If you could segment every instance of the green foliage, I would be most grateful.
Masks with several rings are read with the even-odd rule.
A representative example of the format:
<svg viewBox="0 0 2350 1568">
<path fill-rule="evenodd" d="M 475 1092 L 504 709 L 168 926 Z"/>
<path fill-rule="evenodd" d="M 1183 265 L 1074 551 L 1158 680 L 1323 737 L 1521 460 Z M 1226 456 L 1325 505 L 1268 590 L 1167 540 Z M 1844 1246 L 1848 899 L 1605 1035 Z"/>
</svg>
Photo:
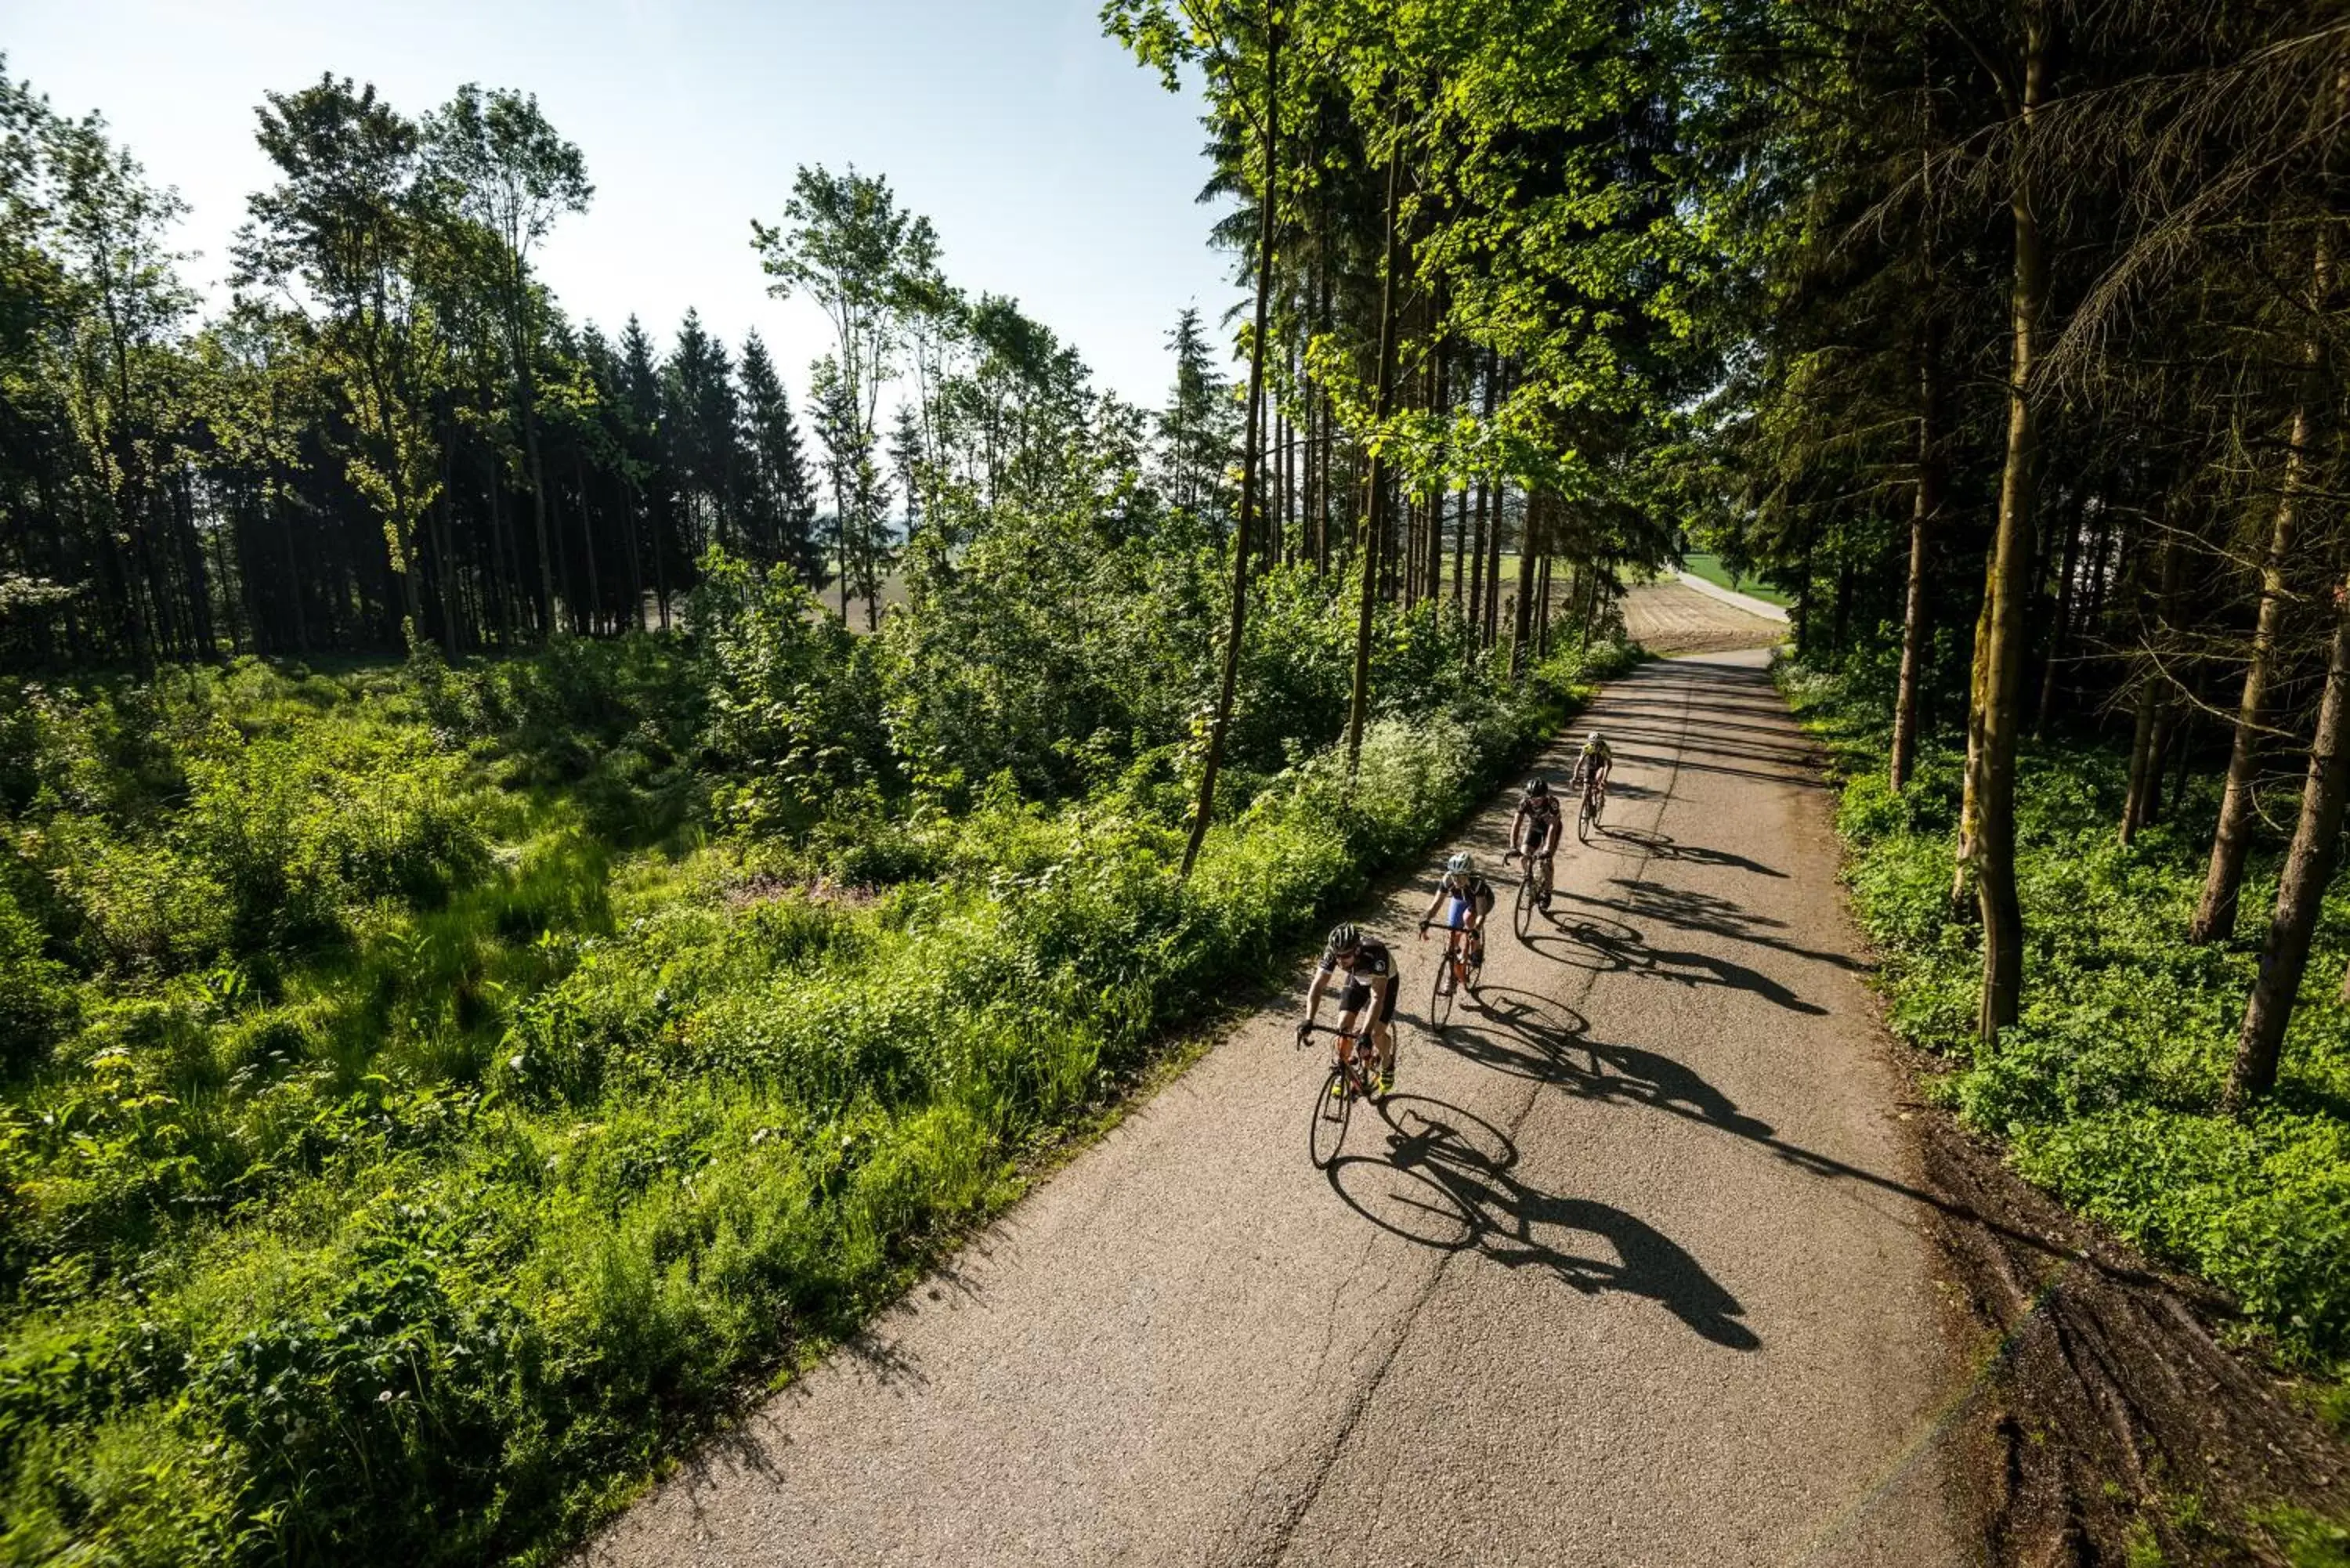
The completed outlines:
<svg viewBox="0 0 2350 1568">
<path fill-rule="evenodd" d="M 1193 877 L 1178 878 L 1191 714 L 1181 640 L 1212 616 L 1216 554 L 1107 546 L 1113 596 L 1051 621 L 1012 533 L 968 551 L 923 610 L 942 622 L 851 639 L 789 579 L 712 557 L 689 650 L 660 639 L 555 645 L 525 659 L 320 675 L 247 662 L 166 682 L 10 691 L 0 961 L 12 1078 L 0 1105 L 0 1561 L 468 1563 L 542 1553 L 744 1396 L 885 1301 L 936 1243 L 1017 1189 L 1017 1161 L 1140 1060 L 1160 1031 L 1268 972 L 1314 924 L 1471 805 L 1621 650 L 1561 655 L 1515 689 L 1496 684 L 1434 608 L 1380 618 L 1381 705 L 1351 788 L 1333 751 L 1350 608 L 1340 591 L 1276 573 L 1245 665 L 1263 720 Z M 962 635 L 1003 733 L 987 734 L 980 697 L 922 691 Z M 1076 646 L 1056 662 L 1002 626 L 1024 604 Z M 1074 747 L 1055 732 L 1082 701 L 1112 714 Z"/>
<path fill-rule="evenodd" d="M 2239 944 L 2188 945 L 2182 938 L 2201 879 L 2204 827 L 2215 802 L 2203 798 L 2123 849 L 2116 836 L 2126 760 L 2094 744 L 2056 741 L 2022 758 L 2017 784 L 2019 872 L 2030 941 L 2023 1014 L 1991 1054 L 1973 1043 L 1978 932 L 1948 904 L 1961 759 L 1950 745 L 1925 749 L 1915 782 L 1898 797 L 1886 786 L 1884 705 L 1864 680 L 1841 680 L 1794 667 L 1783 678 L 1801 713 L 1833 746 L 1843 780 L 1839 827 L 1854 853 L 1846 871 L 1859 918 L 1879 951 L 1896 1032 L 1955 1061 L 1945 1090 L 1968 1122 L 2006 1138 L 2018 1170 L 2129 1240 L 2221 1285 L 2293 1358 L 2323 1367 L 2350 1357 L 2350 1016 L 2335 990 L 2350 949 L 2350 899 L 2337 889 L 2321 919 L 2310 981 L 2296 1010 L 2278 1094 L 2257 1116 L 2241 1122 L 2217 1111 L 2257 952 Z M 2255 909 L 2273 897 L 2273 864 L 2257 867 L 2244 898 Z"/>
<path fill-rule="evenodd" d="M 2301 1508 L 2281 1506 L 2258 1513 L 2253 1521 L 2271 1536 L 2292 1568 L 2350 1568 L 2350 1525 Z"/>
</svg>

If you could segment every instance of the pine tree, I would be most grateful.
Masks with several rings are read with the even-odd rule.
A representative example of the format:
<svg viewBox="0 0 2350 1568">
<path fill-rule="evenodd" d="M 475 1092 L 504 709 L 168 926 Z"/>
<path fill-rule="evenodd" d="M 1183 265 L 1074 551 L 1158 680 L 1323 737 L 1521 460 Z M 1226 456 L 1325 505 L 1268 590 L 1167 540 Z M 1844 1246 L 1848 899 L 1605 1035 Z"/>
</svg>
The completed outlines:
<svg viewBox="0 0 2350 1568">
<path fill-rule="evenodd" d="M 787 393 L 756 330 L 745 337 L 738 373 L 741 388 L 742 444 L 749 462 L 742 496 L 746 546 L 754 558 L 771 564 L 782 561 L 811 587 L 822 584 L 822 561 L 814 536 L 815 494 Z"/>
<path fill-rule="evenodd" d="M 1166 338 L 1175 359 L 1175 377 L 1166 407 L 1158 417 L 1160 482 L 1170 504 L 1196 519 L 1222 527 L 1230 517 L 1232 499 L 1230 474 L 1237 455 L 1241 411 L 1229 381 L 1220 373 L 1197 306 L 1184 306 Z"/>
</svg>

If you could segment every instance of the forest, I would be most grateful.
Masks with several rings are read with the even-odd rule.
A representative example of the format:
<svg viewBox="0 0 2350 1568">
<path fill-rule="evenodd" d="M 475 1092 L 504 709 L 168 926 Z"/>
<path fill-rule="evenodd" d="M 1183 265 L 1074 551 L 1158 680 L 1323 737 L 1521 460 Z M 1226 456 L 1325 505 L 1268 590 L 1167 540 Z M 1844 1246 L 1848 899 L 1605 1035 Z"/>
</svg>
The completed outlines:
<svg viewBox="0 0 2350 1568">
<path fill-rule="evenodd" d="M 1247 299 L 1232 324 L 1180 317 L 1161 407 L 1123 402 L 1027 305 L 953 284 L 950 243 L 877 175 L 803 163 L 744 223 L 743 287 L 815 302 L 834 338 L 793 393 L 762 340 L 573 321 L 536 270 L 546 238 L 595 196 L 585 159 L 524 90 L 467 87 L 432 109 L 330 75 L 255 106 L 274 182 L 250 195 L 227 303 L 204 308 L 173 245 L 181 206 L 109 133 L 0 69 L 0 1557 L 17 1563 L 551 1562 L 662 1464 L 836 1342 L 1247 989 L 1273 977 L 1329 913 L 1431 843 L 1627 659 L 1616 605 L 1632 579 L 1697 551 L 1794 606 L 1782 685 L 1834 752 L 1853 895 L 1898 1033 L 1938 1057 L 1932 1090 L 2034 1183 L 2236 1303 L 2242 1348 L 2350 1417 L 2350 905 L 2335 872 L 2350 784 L 2350 612 L 2341 267 L 2350 33 L 2323 6 L 2065 0 L 1752 0 L 1651 8 L 1589 0 L 1109 0 L 1103 45 L 1203 102 L 1214 228 Z"/>
</svg>

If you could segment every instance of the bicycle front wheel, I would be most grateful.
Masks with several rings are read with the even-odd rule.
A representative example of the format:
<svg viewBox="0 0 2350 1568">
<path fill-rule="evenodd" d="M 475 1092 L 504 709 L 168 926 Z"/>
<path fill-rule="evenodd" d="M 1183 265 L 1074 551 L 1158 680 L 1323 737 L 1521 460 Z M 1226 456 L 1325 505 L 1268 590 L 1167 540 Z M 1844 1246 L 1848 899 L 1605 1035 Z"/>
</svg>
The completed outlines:
<svg viewBox="0 0 2350 1568">
<path fill-rule="evenodd" d="M 1578 841 L 1587 843 L 1597 816 L 1597 807 L 1594 797 L 1587 793 L 1584 798 L 1577 818 Z"/>
<path fill-rule="evenodd" d="M 1315 1168 L 1327 1169 L 1340 1153 L 1350 1118 L 1354 1097 L 1346 1067 L 1334 1065 L 1320 1084 L 1313 1109 L 1308 1154 Z"/>
<path fill-rule="evenodd" d="M 1528 866 L 1518 888 L 1513 909 L 1513 924 L 1516 935 L 1523 940 L 1528 934 L 1537 894 L 1535 884 L 1538 862 L 1531 862 Z"/>
<path fill-rule="evenodd" d="M 1427 1017 L 1431 1031 L 1441 1032 L 1448 1023 L 1453 1003 L 1452 970 L 1451 960 L 1449 953 L 1440 960 L 1432 981 Z"/>
</svg>

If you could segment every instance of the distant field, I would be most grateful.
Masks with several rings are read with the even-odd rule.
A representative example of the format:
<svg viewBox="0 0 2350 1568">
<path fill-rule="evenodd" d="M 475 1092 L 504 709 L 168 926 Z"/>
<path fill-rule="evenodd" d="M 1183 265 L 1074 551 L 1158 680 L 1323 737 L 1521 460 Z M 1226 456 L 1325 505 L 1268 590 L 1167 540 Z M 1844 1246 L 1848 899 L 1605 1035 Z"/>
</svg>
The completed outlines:
<svg viewBox="0 0 2350 1568">
<path fill-rule="evenodd" d="M 1690 573 L 1718 586 L 1736 591 L 1783 607 L 1792 607 L 1794 602 L 1793 597 L 1753 577 L 1736 577 L 1725 568 L 1717 556 L 1711 554 L 1691 553 L 1685 557 L 1685 568 Z"/>
</svg>

